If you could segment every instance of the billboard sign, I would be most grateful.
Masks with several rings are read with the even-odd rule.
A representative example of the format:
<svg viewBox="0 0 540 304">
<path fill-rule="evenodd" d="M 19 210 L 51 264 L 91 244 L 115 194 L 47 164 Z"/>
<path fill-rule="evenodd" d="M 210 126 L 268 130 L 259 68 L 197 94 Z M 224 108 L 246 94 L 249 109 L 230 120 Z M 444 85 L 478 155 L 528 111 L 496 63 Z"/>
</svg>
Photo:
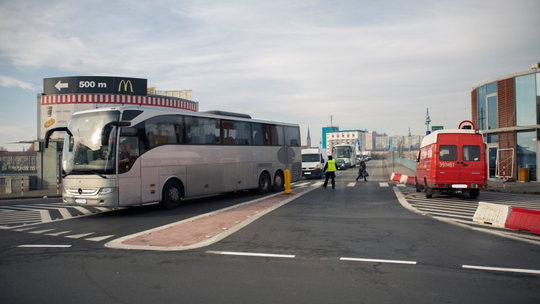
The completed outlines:
<svg viewBox="0 0 540 304">
<path fill-rule="evenodd" d="M 147 79 L 134 78 L 95 76 L 76 76 L 72 77 L 67 77 L 45 78 L 43 86 L 45 95 L 70 94 L 114 94 L 137 95 L 147 95 Z"/>
</svg>

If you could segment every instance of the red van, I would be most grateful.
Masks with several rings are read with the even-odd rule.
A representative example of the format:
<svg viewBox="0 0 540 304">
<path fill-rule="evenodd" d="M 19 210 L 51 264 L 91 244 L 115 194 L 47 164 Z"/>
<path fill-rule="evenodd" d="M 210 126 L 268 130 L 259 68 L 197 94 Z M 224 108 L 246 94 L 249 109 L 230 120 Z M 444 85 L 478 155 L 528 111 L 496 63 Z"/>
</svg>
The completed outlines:
<svg viewBox="0 0 540 304">
<path fill-rule="evenodd" d="M 417 163 L 416 174 L 416 191 L 420 192 L 425 189 L 426 198 L 431 198 L 435 190 L 457 193 L 468 192 L 471 199 L 476 199 L 479 195 L 479 190 L 487 187 L 487 168 L 485 148 L 483 141 L 482 135 L 477 131 L 469 129 L 460 129 L 456 130 L 444 130 L 436 131 L 428 135 L 423 139 Z"/>
</svg>

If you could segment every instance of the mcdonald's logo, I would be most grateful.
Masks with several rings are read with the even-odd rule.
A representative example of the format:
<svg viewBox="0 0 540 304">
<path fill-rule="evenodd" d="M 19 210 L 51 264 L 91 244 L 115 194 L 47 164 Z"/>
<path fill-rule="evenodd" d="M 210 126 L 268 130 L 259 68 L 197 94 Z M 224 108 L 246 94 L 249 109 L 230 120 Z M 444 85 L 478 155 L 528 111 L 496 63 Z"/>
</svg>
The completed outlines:
<svg viewBox="0 0 540 304">
<path fill-rule="evenodd" d="M 126 92 L 127 92 L 128 84 L 130 88 L 130 92 L 133 93 L 133 87 L 131 81 L 132 80 L 127 80 L 127 81 L 123 79 L 124 80 L 121 80 L 118 88 L 118 92 L 121 92 L 122 84 L 123 86 L 123 91 Z"/>
</svg>

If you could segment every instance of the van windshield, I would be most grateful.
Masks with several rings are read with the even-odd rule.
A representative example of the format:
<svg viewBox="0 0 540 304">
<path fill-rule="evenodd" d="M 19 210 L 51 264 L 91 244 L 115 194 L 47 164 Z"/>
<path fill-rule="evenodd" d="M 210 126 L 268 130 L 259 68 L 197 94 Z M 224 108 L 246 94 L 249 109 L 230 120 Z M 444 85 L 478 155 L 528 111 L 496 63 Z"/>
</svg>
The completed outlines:
<svg viewBox="0 0 540 304">
<path fill-rule="evenodd" d="M 302 162 L 318 162 L 319 160 L 319 155 L 317 154 L 302 154 Z"/>
</svg>

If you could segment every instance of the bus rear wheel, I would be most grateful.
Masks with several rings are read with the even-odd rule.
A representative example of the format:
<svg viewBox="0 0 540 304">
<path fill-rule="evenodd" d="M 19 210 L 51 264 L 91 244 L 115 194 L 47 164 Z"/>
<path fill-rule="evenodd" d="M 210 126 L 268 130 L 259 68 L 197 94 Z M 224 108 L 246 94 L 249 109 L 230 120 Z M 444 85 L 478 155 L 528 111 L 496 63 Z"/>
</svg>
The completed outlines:
<svg viewBox="0 0 540 304">
<path fill-rule="evenodd" d="M 182 189 L 180 185 L 177 181 L 173 180 L 169 180 L 165 185 L 163 189 L 162 198 L 160 204 L 162 208 L 168 210 L 177 208 L 180 204 L 182 196 Z"/>
<path fill-rule="evenodd" d="M 274 181 L 272 189 L 274 192 L 278 192 L 284 190 L 284 179 L 283 174 L 279 171 L 275 173 L 274 180 Z"/>
<path fill-rule="evenodd" d="M 259 178 L 259 185 L 257 191 L 262 194 L 269 192 L 271 187 L 270 178 L 269 174 L 266 172 L 262 172 Z"/>
</svg>

